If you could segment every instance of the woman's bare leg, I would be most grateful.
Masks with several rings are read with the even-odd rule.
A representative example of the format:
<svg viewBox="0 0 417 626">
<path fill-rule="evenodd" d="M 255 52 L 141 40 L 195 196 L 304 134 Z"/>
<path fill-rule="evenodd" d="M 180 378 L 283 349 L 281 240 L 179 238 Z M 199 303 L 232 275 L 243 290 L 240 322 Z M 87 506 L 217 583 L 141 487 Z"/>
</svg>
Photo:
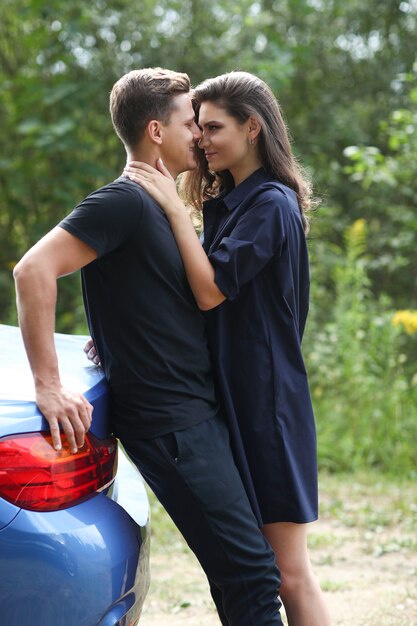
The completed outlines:
<svg viewBox="0 0 417 626">
<path fill-rule="evenodd" d="M 308 553 L 307 542 L 307 524 L 283 523 L 266 524 L 263 528 L 263 532 L 275 552 L 277 564 L 281 573 L 281 585 L 280 594 L 285 610 L 289 626 L 331 626 L 331 619 L 319 584 L 313 572 Z"/>
</svg>

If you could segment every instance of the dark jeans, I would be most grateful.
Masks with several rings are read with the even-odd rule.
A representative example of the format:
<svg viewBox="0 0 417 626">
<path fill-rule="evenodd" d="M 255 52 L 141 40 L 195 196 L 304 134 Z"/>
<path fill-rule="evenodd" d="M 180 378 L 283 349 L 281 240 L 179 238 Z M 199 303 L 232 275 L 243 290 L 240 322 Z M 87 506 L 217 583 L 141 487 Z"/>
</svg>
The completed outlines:
<svg viewBox="0 0 417 626">
<path fill-rule="evenodd" d="M 278 590 L 280 582 L 273 552 L 260 530 L 250 505 L 231 452 L 227 428 L 222 418 L 218 417 L 204 421 L 190 428 L 151 439 L 122 442 L 143 476 L 182 534 L 199 561 L 209 580 L 211 592 L 223 626 L 282 626 L 279 608 Z"/>
</svg>

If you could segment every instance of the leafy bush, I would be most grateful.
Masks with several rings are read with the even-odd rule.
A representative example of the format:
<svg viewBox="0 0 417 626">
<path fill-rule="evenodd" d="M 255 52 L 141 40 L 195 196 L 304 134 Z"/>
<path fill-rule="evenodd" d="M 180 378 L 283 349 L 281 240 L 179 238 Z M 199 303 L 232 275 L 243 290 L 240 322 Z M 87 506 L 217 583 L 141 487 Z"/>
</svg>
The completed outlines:
<svg viewBox="0 0 417 626">
<path fill-rule="evenodd" d="M 329 302 L 329 321 L 320 327 L 313 313 L 304 346 L 317 422 L 319 445 L 319 460 L 321 467 L 333 471 L 359 470 L 374 467 L 389 473 L 413 474 L 417 472 L 417 457 L 415 453 L 417 434 L 416 378 L 412 364 L 407 357 L 402 325 L 395 316 L 388 298 L 381 296 L 377 299 L 372 295 L 368 274 L 368 260 L 365 253 L 367 224 L 364 220 L 358 220 L 345 232 L 345 249 L 334 271 L 334 301 Z M 417 341 L 417 334 L 408 340 Z"/>
</svg>

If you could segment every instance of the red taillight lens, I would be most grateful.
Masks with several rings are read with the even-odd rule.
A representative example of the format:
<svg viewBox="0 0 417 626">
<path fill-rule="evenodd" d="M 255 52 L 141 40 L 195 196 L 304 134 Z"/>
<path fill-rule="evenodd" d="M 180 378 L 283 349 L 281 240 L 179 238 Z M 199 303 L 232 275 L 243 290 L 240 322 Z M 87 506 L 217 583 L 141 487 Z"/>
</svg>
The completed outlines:
<svg viewBox="0 0 417 626">
<path fill-rule="evenodd" d="M 105 488 L 114 478 L 117 468 L 117 440 L 112 437 L 102 440 L 96 439 L 91 433 L 87 434 L 84 446 L 75 454 L 71 453 L 64 435 L 62 435 L 63 448 L 60 452 L 53 449 L 50 433 L 41 432 L 7 437 L 0 440 L 0 496 L 19 507 L 39 511 L 50 511 L 62 509 L 75 504 L 94 492 Z"/>
</svg>

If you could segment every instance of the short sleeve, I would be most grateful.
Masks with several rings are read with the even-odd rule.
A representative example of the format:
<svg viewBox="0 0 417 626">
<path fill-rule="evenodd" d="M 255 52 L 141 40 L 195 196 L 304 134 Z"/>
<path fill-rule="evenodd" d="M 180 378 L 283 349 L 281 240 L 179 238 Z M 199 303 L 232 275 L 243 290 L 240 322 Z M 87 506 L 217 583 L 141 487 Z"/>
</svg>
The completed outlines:
<svg viewBox="0 0 417 626">
<path fill-rule="evenodd" d="M 132 188 L 129 183 L 113 183 L 94 192 L 87 197 L 63 220 L 59 223 L 60 227 L 77 237 L 96 251 L 98 256 L 102 256 L 121 246 L 129 239 L 136 228 L 142 212 L 143 203 L 141 195 L 143 191 L 138 187 Z"/>
<path fill-rule="evenodd" d="M 215 270 L 215 282 L 223 294 L 230 300 L 234 299 L 239 293 L 242 287 L 257 275 L 275 255 L 279 255 L 283 244 L 286 239 L 286 216 L 288 209 L 288 202 L 286 196 L 278 189 L 269 189 L 262 192 L 255 197 L 248 208 L 240 217 L 229 234 L 222 239 L 216 249 L 208 254 L 209 258 Z"/>
</svg>

